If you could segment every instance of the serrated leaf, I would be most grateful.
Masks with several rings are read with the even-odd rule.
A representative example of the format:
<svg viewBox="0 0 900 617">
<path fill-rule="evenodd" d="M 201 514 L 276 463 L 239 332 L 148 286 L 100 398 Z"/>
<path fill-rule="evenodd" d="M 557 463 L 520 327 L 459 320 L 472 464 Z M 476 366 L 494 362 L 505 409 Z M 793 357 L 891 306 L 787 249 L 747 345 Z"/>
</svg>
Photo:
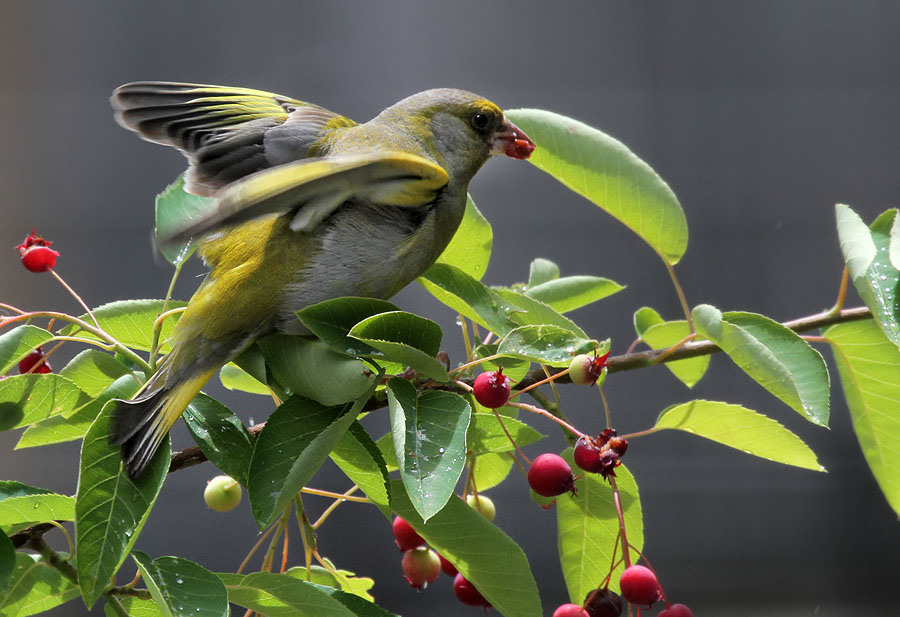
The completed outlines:
<svg viewBox="0 0 900 617">
<path fill-rule="evenodd" d="M 80 407 L 90 400 L 75 384 L 61 375 L 49 373 L 50 374 L 28 374 L 9 377 L 0 381 L 0 430 L 14 429 L 41 421 L 50 416 L 63 415 Z"/>
<path fill-rule="evenodd" d="M 32 486 L 16 481 L 0 481 L 0 502 L 7 499 L 24 496 L 46 494 L 54 494 L 50 490 Z"/>
<path fill-rule="evenodd" d="M 50 566 L 37 555 L 30 555 L 22 553 L 15 553 L 15 568 L 11 575 L 5 592 L 0 591 L 0 615 L 7 617 L 24 617 L 44 612 L 78 597 L 79 588 L 62 575 L 60 571 Z"/>
<path fill-rule="evenodd" d="M 653 248 L 667 263 L 674 265 L 680 260 L 687 248 L 688 234 L 686 219 L 676 196 L 663 179 L 647 164 L 616 139 L 594 128 L 573 119 L 547 111 L 535 109 L 506 110 L 506 116 L 528 134 L 538 147 L 528 161 L 558 180 L 567 187 L 596 204 L 632 230 Z"/>
<path fill-rule="evenodd" d="M 880 215 L 868 228 L 855 212 L 845 205 L 839 204 L 836 208 L 838 231 L 841 246 L 851 278 L 861 298 L 872 312 L 888 339 L 900 347 L 900 273 L 891 261 L 889 247 L 893 250 L 891 237 L 896 221 L 897 209 L 891 209 Z"/>
<path fill-rule="evenodd" d="M 242 576 L 233 574 L 219 574 L 227 589 L 229 601 L 270 617 L 355 617 L 354 613 L 340 602 L 321 590 L 317 586 L 298 579 L 285 573 L 258 572 Z"/>
<path fill-rule="evenodd" d="M 457 268 L 476 279 L 481 279 L 487 268 L 491 255 L 493 235 L 491 225 L 478 209 L 468 194 L 465 212 L 462 222 L 448 245 L 435 263 L 448 264 Z"/>
<path fill-rule="evenodd" d="M 4 533 L 0 531 L 0 596 L 5 593 L 8 588 L 11 577 L 15 568 L 16 556 L 16 551 L 9 537 Z M 2 610 L 3 603 L 0 601 L 0 610 Z"/>
<path fill-rule="evenodd" d="M 478 345 L 474 350 L 474 356 L 477 358 L 492 358 L 482 362 L 480 366 L 482 370 L 498 370 L 502 365 L 503 373 L 514 382 L 522 380 L 528 373 L 532 364 L 530 360 L 512 356 L 496 357 L 499 344 L 494 343 L 486 345 Z"/>
<path fill-rule="evenodd" d="M 186 302 L 170 300 L 166 306 L 165 300 L 125 300 L 108 303 L 96 308 L 92 311 L 100 326 L 104 331 L 124 345 L 135 350 L 150 351 L 153 335 L 153 327 L 157 318 L 162 312 L 164 305 L 169 310 L 186 306 Z M 165 320 L 162 326 L 159 340 L 163 342 L 169 339 L 179 316 L 176 314 Z M 80 337 L 92 340 L 102 340 L 89 332 L 82 331 L 72 324 L 61 330 L 62 334 L 69 335 L 76 334 Z M 160 350 L 164 352 L 170 349 L 169 344 L 161 344 Z M 91 317 L 83 315 L 82 320 L 92 325 Z"/>
<path fill-rule="evenodd" d="M 365 599 L 362 596 L 328 586 L 312 583 L 317 588 L 324 593 L 337 600 L 359 617 L 401 617 L 393 613 L 388 612 L 372 602 Z"/>
<path fill-rule="evenodd" d="M 112 355 L 93 349 L 86 349 L 75 356 L 59 373 L 73 382 L 83 391 L 91 397 L 96 397 L 106 390 L 115 380 L 129 372 L 128 367 L 121 363 Z"/>
<path fill-rule="evenodd" d="M 432 321 L 401 310 L 372 316 L 358 323 L 349 333 L 352 338 L 360 340 L 377 349 L 389 359 L 407 365 L 428 378 L 441 382 L 450 380 L 446 369 L 435 357 L 440 350 L 442 331 L 439 325 Z"/>
<path fill-rule="evenodd" d="M 762 315 L 740 312 L 723 313 L 709 305 L 699 305 L 692 313 L 698 333 L 714 342 L 743 370 L 758 383 L 808 420 L 822 426 L 827 426 L 829 415 L 829 376 L 822 356 L 793 331 Z"/>
<path fill-rule="evenodd" d="M 367 318 L 382 313 L 399 311 L 398 307 L 388 301 L 370 298 L 352 297 L 342 297 L 321 302 L 302 309 L 297 314 L 302 324 L 322 341 L 336 350 L 349 355 L 378 355 L 378 350 L 346 336 L 354 325 Z"/>
<path fill-rule="evenodd" d="M 194 251 L 191 241 L 177 245 L 167 244 L 163 242 L 214 210 L 216 202 L 214 198 L 202 197 L 188 193 L 184 191 L 184 178 L 182 173 L 175 181 L 156 197 L 155 204 L 156 219 L 155 234 L 157 248 L 166 260 L 173 265 L 186 261 Z"/>
<path fill-rule="evenodd" d="M 227 363 L 219 370 L 219 378 L 224 388 L 234 391 L 239 391 L 261 395 L 269 395 L 270 391 L 269 387 L 255 378 L 247 372 L 233 363 Z"/>
<path fill-rule="evenodd" d="M 563 313 L 577 309 L 612 295 L 626 288 L 607 278 L 593 276 L 579 275 L 553 279 L 543 283 L 528 287 L 524 294 L 546 304 L 558 312 Z"/>
<path fill-rule="evenodd" d="M 217 467 L 243 485 L 247 486 L 249 466 L 253 451 L 253 444 L 249 433 L 239 418 L 229 409 L 219 402 L 204 394 L 200 393 L 195 397 L 182 414 L 188 428 L 197 444 L 206 457 Z"/>
<path fill-rule="evenodd" d="M 540 325 L 553 325 L 568 331 L 577 336 L 584 339 L 588 338 L 585 332 L 571 320 L 558 312 L 548 305 L 536 299 L 509 289 L 495 288 L 494 290 L 509 306 L 508 314 L 511 321 L 517 326 Z"/>
<path fill-rule="evenodd" d="M 229 613 L 227 592 L 224 584 L 217 576 L 194 562 L 182 558 L 170 556 L 161 557 L 151 560 L 149 556 L 139 551 L 133 551 L 132 556 L 152 597 L 166 617 L 226 617 Z"/>
<path fill-rule="evenodd" d="M 399 480 L 393 480 L 391 488 L 392 506 L 397 514 L 402 517 L 438 552 L 458 568 L 459 572 L 474 585 L 499 613 L 507 617 L 538 617 L 542 615 L 539 593 L 525 553 L 509 536 L 460 499 L 451 499 L 444 508 L 425 523 L 414 507 Z"/>
<path fill-rule="evenodd" d="M 559 278 L 560 274 L 560 270 L 557 264 L 550 260 L 543 258 L 536 258 L 530 263 L 529 276 L 527 287 L 531 288 Z"/>
<path fill-rule="evenodd" d="M 513 456 L 508 453 L 487 453 L 479 455 L 475 458 L 474 469 L 472 473 L 473 481 L 479 492 L 485 491 L 502 483 L 509 476 L 514 464 Z"/>
<path fill-rule="evenodd" d="M 618 557 L 622 558 L 621 543 L 616 547 L 619 536 L 619 524 L 611 485 L 599 475 L 587 473 L 575 480 L 577 495 L 573 497 L 562 495 L 556 501 L 559 558 L 571 602 L 580 604 L 585 598 L 608 574 L 614 550 Z M 642 550 L 644 538 L 643 532 L 642 509 L 637 485 L 631 473 L 623 466 L 619 466 L 615 470 L 629 545 L 638 551 Z M 620 575 L 624 568 L 624 563 L 620 562 L 611 575 L 609 587 L 618 592 Z M 572 450 L 568 449 L 560 455 L 575 469 Z"/>
<path fill-rule="evenodd" d="M 524 358 L 536 362 L 555 367 L 568 366 L 574 356 L 581 354 L 587 354 L 604 346 L 600 342 L 580 337 L 565 329 L 552 325 L 530 325 L 517 328 L 508 333 L 502 340 L 498 348 L 498 354 Z M 608 342 L 604 345 L 608 348 Z"/>
<path fill-rule="evenodd" d="M 472 413 L 472 421 L 467 436 L 466 448 L 470 456 L 477 456 L 492 452 L 507 452 L 515 450 L 515 446 L 511 442 L 506 431 L 519 447 L 524 447 L 540 440 L 545 436 L 527 424 L 514 418 L 502 417 L 503 427 L 493 413 Z"/>
<path fill-rule="evenodd" d="M 896 405 L 900 397 L 900 352 L 873 321 L 860 321 L 831 326 L 824 333 L 833 350 L 845 398 L 849 408 L 854 430 L 866 461 L 891 507 L 900 517 L 900 406 Z"/>
<path fill-rule="evenodd" d="M 276 381 L 284 388 L 291 393 L 315 400 L 324 405 L 337 405 L 357 399 L 369 390 L 375 379 L 372 368 L 360 360 L 335 351 L 318 341 L 292 336 L 276 334 L 260 339 L 257 343 Z"/>
<path fill-rule="evenodd" d="M 120 617 L 123 613 L 129 617 L 163 617 L 163 614 L 155 601 L 151 599 L 147 599 L 134 596 L 116 595 L 107 597 L 104 607 L 105 617 Z M 112 604 L 117 604 L 118 610 L 112 607 Z"/>
<path fill-rule="evenodd" d="M 686 320 L 678 320 L 674 321 L 658 323 L 651 325 L 644 330 L 641 339 L 652 348 L 656 350 L 665 349 L 681 341 L 691 333 L 690 327 Z M 667 362 L 663 364 L 668 369 L 680 380 L 691 389 L 705 374 L 710 362 L 710 356 L 700 356 L 693 358 Z"/>
<path fill-rule="evenodd" d="M 36 348 L 51 339 L 53 335 L 47 330 L 31 325 L 22 325 L 0 335 L 0 376 L 7 373 Z"/>
<path fill-rule="evenodd" d="M 81 439 L 99 414 L 105 403 L 114 398 L 128 400 L 136 393 L 140 386 L 132 374 L 126 374 L 114 381 L 105 392 L 67 417 L 60 415 L 52 416 L 27 427 L 16 445 L 16 449 L 33 447 Z"/>
<path fill-rule="evenodd" d="M 50 493 L 35 494 L 13 497 L 0 501 L 0 526 L 8 530 L 12 525 L 18 528 L 29 524 L 54 520 L 70 521 L 74 519 L 74 511 L 75 501 L 74 497 Z"/>
<path fill-rule="evenodd" d="M 330 457 L 339 467 L 387 517 L 390 513 L 390 499 L 387 491 L 388 473 L 387 466 L 376 444 L 358 421 L 354 422 L 346 433 L 344 433 L 331 452 Z"/>
<path fill-rule="evenodd" d="M 461 315 L 477 323 L 502 336 L 515 327 L 509 316 L 510 312 L 519 308 L 509 304 L 496 292 L 461 270 L 447 264 L 433 264 L 417 281 L 440 301 Z"/>
<path fill-rule="evenodd" d="M 419 393 L 409 381 L 394 377 L 387 383 L 387 389 L 394 446 L 402 479 L 414 507 L 423 519 L 428 520 L 442 509 L 453 494 L 466 460 L 466 435 L 471 413 L 470 405 L 460 396 L 450 392 L 434 390 Z"/>
<path fill-rule="evenodd" d="M 776 421 L 757 412 L 738 405 L 714 401 L 696 400 L 690 402 L 671 406 L 662 412 L 656 421 L 655 429 L 677 429 L 715 441 L 746 453 L 780 463 L 817 471 L 825 471 L 813 452 L 799 437 Z"/>
<path fill-rule="evenodd" d="M 312 400 L 299 397 L 290 397 L 269 416 L 265 427 L 257 436 L 250 464 L 248 483 L 248 492 L 254 517 L 261 531 L 270 524 L 290 503 L 303 485 L 309 481 L 355 419 L 368 397 L 368 393 L 355 403 L 336 406 L 325 406 Z"/>
<path fill-rule="evenodd" d="M 120 447 L 109 445 L 111 405 L 107 405 L 88 430 L 82 445 L 75 511 L 75 541 L 78 558 L 77 567 L 79 581 L 86 606 L 91 609 L 121 565 L 139 535 L 162 486 L 169 468 L 170 454 L 169 441 L 167 437 L 148 466 L 136 481 L 129 477 L 122 464 Z"/>
</svg>

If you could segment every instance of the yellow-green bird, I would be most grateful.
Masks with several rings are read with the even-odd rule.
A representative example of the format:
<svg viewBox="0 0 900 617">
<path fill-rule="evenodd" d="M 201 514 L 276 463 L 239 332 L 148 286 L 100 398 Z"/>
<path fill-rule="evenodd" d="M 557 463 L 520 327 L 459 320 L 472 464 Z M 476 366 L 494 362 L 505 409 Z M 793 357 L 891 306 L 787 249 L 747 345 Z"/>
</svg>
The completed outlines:
<svg viewBox="0 0 900 617">
<path fill-rule="evenodd" d="M 138 82 L 120 86 L 111 97 L 118 122 L 147 140 L 178 148 L 190 159 L 184 186 L 189 193 L 217 198 L 215 210 L 169 240 L 197 239 L 199 253 L 211 270 L 174 328 L 171 351 L 133 399 L 120 402 L 113 415 L 110 443 L 121 445 L 127 472 L 138 478 L 179 416 L 212 375 L 260 337 L 273 332 L 308 334 L 294 312 L 312 304 L 345 295 L 388 299 L 426 270 L 444 250 L 462 221 L 469 181 L 490 156 L 500 154 L 524 160 L 535 145 L 495 104 L 475 94 L 455 89 L 432 89 L 403 99 L 362 125 L 318 106 L 270 93 L 250 89 L 166 82 Z"/>
</svg>

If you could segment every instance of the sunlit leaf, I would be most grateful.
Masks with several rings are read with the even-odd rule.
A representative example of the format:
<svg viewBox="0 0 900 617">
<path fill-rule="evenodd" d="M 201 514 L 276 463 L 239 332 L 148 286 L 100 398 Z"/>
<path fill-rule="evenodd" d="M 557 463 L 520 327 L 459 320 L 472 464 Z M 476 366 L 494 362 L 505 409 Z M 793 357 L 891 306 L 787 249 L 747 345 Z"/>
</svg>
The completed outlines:
<svg viewBox="0 0 900 617">
<path fill-rule="evenodd" d="M 202 197 L 191 194 L 184 191 L 184 178 L 182 173 L 175 181 L 156 197 L 155 203 L 156 209 L 156 218 L 155 235 L 159 251 L 168 262 L 175 265 L 188 259 L 193 252 L 194 248 L 190 242 L 174 245 L 163 242 L 213 210 L 216 202 L 213 198 Z"/>
<path fill-rule="evenodd" d="M 604 347 L 608 348 L 608 342 L 602 344 L 597 341 L 580 337 L 567 330 L 554 325 L 530 325 L 517 328 L 508 333 L 501 342 L 498 349 L 498 354 L 526 358 L 531 361 L 537 362 L 556 367 L 568 366 L 574 356 L 581 354 L 586 354 Z"/>
<path fill-rule="evenodd" d="M 86 404 L 91 399 L 72 382 L 61 375 L 49 373 L 47 374 L 31 374 L 12 376 L 0 381 L 0 430 L 9 430 L 33 424 L 51 416 L 64 415 Z"/>
<path fill-rule="evenodd" d="M 108 303 L 92 310 L 93 314 L 102 329 L 122 344 L 135 350 L 150 351 L 152 343 L 154 323 L 166 306 L 168 310 L 186 306 L 187 303 L 171 300 L 167 304 L 162 300 L 125 300 Z M 175 313 L 163 322 L 159 340 L 163 342 L 169 339 L 179 315 Z M 76 334 L 81 337 L 93 340 L 101 340 L 100 338 L 86 331 L 82 331 L 73 324 L 61 330 L 62 334 L 69 335 Z M 89 324 L 93 324 L 92 318 L 84 314 L 81 319 Z M 166 344 L 162 344 L 160 350 L 165 351 L 171 348 Z"/>
<path fill-rule="evenodd" d="M 374 315 L 358 323 L 350 332 L 350 336 L 363 342 L 377 349 L 389 359 L 407 365 L 428 378 L 443 382 L 450 380 L 445 366 L 435 358 L 440 349 L 442 334 L 440 326 L 431 320 L 401 311 Z"/>
<path fill-rule="evenodd" d="M 457 268 L 476 279 L 481 279 L 487 268 L 491 254 L 493 235 L 491 225 L 478 209 L 472 199 L 467 195 L 466 210 L 462 221 L 450 243 L 444 251 L 438 258 L 436 263 L 448 264 Z"/>
<path fill-rule="evenodd" d="M 71 600 L 79 596 L 79 588 L 56 569 L 50 566 L 37 555 L 31 555 L 23 553 L 15 553 L 15 567 L 11 575 L 5 592 L 0 590 L 0 615 L 7 617 L 24 617 L 44 612 Z"/>
<path fill-rule="evenodd" d="M 33 325 L 22 325 L 3 333 L 0 337 L 0 375 L 6 374 L 33 350 L 54 336 L 48 331 Z"/>
<path fill-rule="evenodd" d="M 194 562 L 179 557 L 169 556 L 159 557 L 152 560 L 147 554 L 133 550 L 132 555 L 142 575 L 142 580 L 164 615 L 168 617 L 226 617 L 229 613 L 227 592 L 223 583 L 217 576 Z"/>
<path fill-rule="evenodd" d="M 531 286 L 525 291 L 526 295 L 542 302 L 561 313 L 568 312 L 582 307 L 614 294 L 624 289 L 625 287 L 607 278 L 593 276 L 579 275 L 554 279 L 537 285 Z"/>
</svg>

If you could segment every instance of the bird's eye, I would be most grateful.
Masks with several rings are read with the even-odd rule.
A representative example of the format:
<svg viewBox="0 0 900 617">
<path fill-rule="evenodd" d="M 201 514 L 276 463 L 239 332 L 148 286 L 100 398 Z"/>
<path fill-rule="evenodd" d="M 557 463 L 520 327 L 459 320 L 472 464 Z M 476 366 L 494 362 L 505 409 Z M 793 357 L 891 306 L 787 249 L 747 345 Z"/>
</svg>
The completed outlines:
<svg viewBox="0 0 900 617">
<path fill-rule="evenodd" d="M 490 118 L 488 114 L 483 112 L 476 112 L 471 119 L 471 123 L 474 128 L 479 131 L 484 131 L 488 127 L 490 122 Z"/>
</svg>

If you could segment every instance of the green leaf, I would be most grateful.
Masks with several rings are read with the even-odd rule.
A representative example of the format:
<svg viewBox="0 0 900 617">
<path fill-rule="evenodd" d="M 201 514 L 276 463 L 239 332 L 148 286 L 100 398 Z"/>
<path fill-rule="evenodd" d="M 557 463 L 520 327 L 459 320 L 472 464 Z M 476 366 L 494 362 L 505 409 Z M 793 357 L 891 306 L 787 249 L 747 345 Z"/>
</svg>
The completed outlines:
<svg viewBox="0 0 900 617">
<path fill-rule="evenodd" d="M 611 486 L 599 474 L 582 474 L 575 482 L 577 493 L 576 497 L 561 496 L 556 499 L 559 556 L 570 600 L 573 604 L 583 602 L 588 593 L 597 587 L 608 574 L 614 550 L 620 560 L 622 556 L 621 544 L 616 548 L 619 532 L 619 525 Z M 637 485 L 631 473 L 623 466 L 618 466 L 615 471 L 629 544 L 639 552 L 643 546 L 643 532 L 642 509 Z M 611 575 L 609 587 L 618 593 L 620 575 L 624 568 L 624 563 L 620 562 Z M 561 454 L 573 468 L 575 467 L 571 448 Z"/>
<path fill-rule="evenodd" d="M 850 276 L 861 298 L 869 308 L 890 341 L 900 347 L 900 274 L 891 261 L 889 248 L 895 250 L 891 243 L 891 237 L 896 221 L 897 209 L 888 210 L 881 215 L 868 228 L 855 212 L 845 205 L 839 204 L 836 208 L 838 235 Z"/>
<path fill-rule="evenodd" d="M 890 230 L 889 253 L 890 262 L 895 270 L 900 270 L 900 217 L 895 216 Z"/>
<path fill-rule="evenodd" d="M 403 518 L 438 552 L 454 565 L 504 617 L 538 617 L 542 615 L 539 593 L 525 554 L 519 546 L 501 530 L 460 499 L 451 499 L 444 508 L 425 523 L 406 494 L 400 481 L 394 480 L 391 487 L 392 505 L 396 513 Z"/>
<path fill-rule="evenodd" d="M 440 301 L 461 315 L 477 323 L 502 336 L 515 327 L 509 316 L 512 311 L 518 308 L 509 304 L 496 292 L 461 270 L 447 264 L 433 264 L 417 281 Z"/>
<path fill-rule="evenodd" d="M 0 376 L 7 373 L 36 348 L 51 339 L 53 335 L 48 331 L 33 325 L 22 325 L 0 335 Z"/>
<path fill-rule="evenodd" d="M 824 332 L 832 348 L 856 435 L 867 463 L 891 507 L 900 517 L 900 408 L 896 403 L 900 398 L 900 351 L 871 320 L 834 325 Z"/>
<path fill-rule="evenodd" d="M 33 447 L 65 442 L 83 438 L 90 426 L 98 416 L 105 403 L 114 398 L 128 400 L 136 393 L 140 386 L 132 374 L 126 374 L 114 381 L 105 392 L 67 417 L 60 415 L 51 416 L 26 428 L 16 445 L 16 449 Z"/>
<path fill-rule="evenodd" d="M 337 405 L 357 399 L 369 390 L 375 379 L 372 369 L 360 360 L 335 351 L 318 341 L 294 336 L 276 334 L 260 339 L 257 343 L 276 381 L 291 393 L 315 400 L 325 405 Z"/>
<path fill-rule="evenodd" d="M 526 295 L 542 302 L 561 313 L 568 312 L 582 307 L 614 294 L 624 289 L 625 287 L 609 279 L 593 276 L 580 275 L 554 279 L 537 285 L 531 286 L 525 291 Z"/>
<path fill-rule="evenodd" d="M 16 551 L 9 537 L 4 533 L 0 531 L 0 595 L 4 594 L 8 588 L 10 580 L 16 565 Z M 4 605 L 0 601 L 0 609 Z"/>
<path fill-rule="evenodd" d="M 450 265 L 458 268 L 473 278 L 480 280 L 486 271 L 491 255 L 493 235 L 491 225 L 478 209 L 469 195 L 467 195 L 466 210 L 462 221 L 451 241 L 442 254 L 438 257 L 437 262 Z"/>
<path fill-rule="evenodd" d="M 372 578 L 364 577 L 357 577 L 353 572 L 335 568 L 328 558 L 323 558 L 323 562 L 331 567 L 330 571 L 320 566 L 313 566 L 310 570 L 309 577 L 305 567 L 295 567 L 287 569 L 286 574 L 316 585 L 319 589 L 330 595 L 332 591 L 340 590 L 361 598 L 371 601 L 375 599 L 367 592 L 374 586 L 375 582 Z M 335 597 L 340 601 L 346 605 L 342 598 Z"/>
<path fill-rule="evenodd" d="M 475 485 L 479 492 L 485 491 L 502 483 L 509 475 L 512 469 L 514 462 L 512 456 L 508 453 L 489 453 L 480 455 L 475 459 L 473 476 Z"/>
<path fill-rule="evenodd" d="M 296 397 L 289 398 L 271 414 L 264 429 L 257 436 L 249 468 L 248 492 L 254 517 L 261 530 L 270 524 L 291 502 L 300 489 L 311 479 L 357 416 L 368 397 L 368 393 L 355 403 L 338 406 L 325 406 L 312 400 Z"/>
<path fill-rule="evenodd" d="M 499 348 L 499 344 L 493 344 L 483 345 L 479 344 L 474 350 L 475 358 L 485 358 L 490 357 L 494 359 L 484 361 L 480 364 L 481 370 L 497 370 L 501 365 L 504 374 L 514 382 L 522 380 L 528 373 L 532 364 L 530 360 L 524 359 L 520 357 L 507 356 L 499 358 L 495 357 Z"/>
<path fill-rule="evenodd" d="M 376 348 L 388 358 L 402 363 L 412 368 L 426 377 L 441 382 L 449 381 L 449 377 L 443 364 L 434 358 L 440 350 L 442 334 L 440 326 L 432 321 L 410 313 L 396 311 L 372 316 L 358 323 L 350 332 L 351 337 L 362 341 Z"/>
<path fill-rule="evenodd" d="M 567 187 L 599 206 L 633 231 L 651 246 L 667 263 L 674 265 L 680 260 L 687 248 L 688 234 L 686 219 L 676 196 L 665 182 L 654 170 L 619 141 L 594 128 L 570 118 L 550 112 L 536 109 L 506 110 L 506 116 L 530 136 L 538 147 L 528 161 L 558 180 Z"/>
<path fill-rule="evenodd" d="M 227 589 L 229 601 L 270 617 L 355 617 L 355 614 L 340 602 L 321 590 L 318 586 L 300 580 L 286 573 L 258 572 L 242 576 L 233 574 L 219 574 Z"/>
<path fill-rule="evenodd" d="M 132 556 L 152 597 L 166 617 L 226 617 L 229 613 L 227 592 L 224 584 L 217 576 L 194 562 L 182 558 L 169 556 L 161 557 L 151 560 L 149 556 L 139 551 L 133 551 Z"/>
<path fill-rule="evenodd" d="M 531 288 L 559 278 L 560 276 L 560 269 L 556 263 L 544 258 L 536 258 L 531 262 L 528 282 L 526 287 Z"/>
<path fill-rule="evenodd" d="M 387 388 L 394 446 L 403 482 L 417 512 L 427 521 L 442 509 L 450 498 L 465 466 L 466 452 L 465 439 L 471 413 L 470 405 L 460 396 L 451 392 L 432 390 L 419 394 L 409 381 L 394 377 L 387 383 Z"/>
<path fill-rule="evenodd" d="M 387 517 L 390 513 L 390 499 L 387 491 L 388 471 L 384 459 L 375 443 L 359 422 L 353 422 L 347 432 L 343 434 L 331 452 L 330 457 L 338 466 Z"/>
<path fill-rule="evenodd" d="M 123 614 L 133 617 L 163 617 L 163 614 L 155 601 L 151 599 L 140 598 L 135 596 L 114 595 L 106 597 L 106 603 L 104 606 L 105 617 L 119 617 Z M 119 611 L 113 609 L 112 603 L 118 606 Z"/>
<path fill-rule="evenodd" d="M 153 327 L 156 320 L 166 305 L 164 300 L 123 300 L 109 303 L 93 309 L 94 316 L 103 330 L 124 345 L 133 349 L 143 351 L 150 351 L 153 335 Z M 160 341 L 165 341 L 170 338 L 173 329 L 178 318 L 177 314 L 165 320 L 161 329 Z M 89 332 L 82 331 L 76 326 L 70 325 L 62 330 L 62 334 L 79 336 L 91 340 L 102 340 Z M 168 310 L 186 306 L 186 302 L 170 300 L 167 305 Z M 81 319 L 92 325 L 92 319 L 84 314 Z M 170 350 L 169 344 L 161 344 L 160 351 Z"/>
<path fill-rule="evenodd" d="M 633 320 L 636 333 L 638 338 L 642 338 L 645 331 L 654 325 L 661 324 L 665 321 L 655 309 L 646 306 L 639 309 L 634 313 Z"/>
<path fill-rule="evenodd" d="M 678 320 L 653 324 L 646 328 L 640 336 L 645 343 L 655 350 L 665 349 L 681 341 L 691 333 L 690 327 L 686 320 Z M 681 360 L 667 362 L 663 363 L 677 378 L 691 389 L 705 374 L 710 362 L 710 356 L 700 356 Z"/>
<path fill-rule="evenodd" d="M 82 444 L 78 487 L 75 509 L 75 538 L 78 576 L 86 606 L 92 607 L 121 565 L 139 535 L 162 486 L 169 468 L 170 454 L 168 437 L 138 480 L 130 479 L 121 461 L 120 447 L 108 444 L 110 429 L 110 415 L 113 405 L 107 405 L 89 429 Z"/>
<path fill-rule="evenodd" d="M 195 250 L 190 241 L 177 245 L 167 244 L 163 242 L 185 228 L 192 223 L 214 210 L 216 201 L 214 198 L 201 197 L 184 191 L 184 178 L 182 173 L 175 181 L 156 197 L 155 203 L 156 215 L 155 235 L 157 247 L 165 259 L 174 266 L 186 261 Z"/>
<path fill-rule="evenodd" d="M 128 367 L 109 354 L 93 349 L 86 349 L 74 357 L 59 373 L 73 382 L 84 392 L 93 398 L 103 393 L 117 378 L 129 373 Z"/>
<path fill-rule="evenodd" d="M 346 335 L 356 324 L 365 319 L 383 313 L 399 311 L 395 305 L 384 300 L 356 297 L 343 297 L 321 302 L 302 309 L 297 314 L 303 325 L 324 342 L 336 350 L 349 355 L 379 355 L 378 350 Z"/>
<path fill-rule="evenodd" d="M 738 405 L 714 401 L 696 400 L 690 402 L 671 406 L 664 410 L 657 419 L 655 429 L 677 429 L 706 438 L 750 454 L 776 462 L 817 471 L 825 471 L 824 467 L 819 463 L 814 452 L 796 435 L 776 421 L 757 412 Z"/>
<path fill-rule="evenodd" d="M 239 418 L 229 409 L 219 402 L 200 392 L 192 401 L 185 410 L 182 415 L 196 443 L 207 458 L 217 467 L 243 485 L 247 486 L 249 466 L 253 451 L 253 444 L 249 433 Z"/>
<path fill-rule="evenodd" d="M 313 583 L 314 586 L 324 593 L 337 600 L 359 617 L 401 617 L 393 613 L 388 612 L 372 602 L 364 599 L 359 595 L 337 589 L 331 587 Z"/>
<path fill-rule="evenodd" d="M 827 427 L 829 416 L 829 376 L 822 356 L 793 331 L 770 319 L 758 314 L 739 312 L 722 313 L 711 305 L 700 305 L 693 310 L 693 317 L 698 333 L 713 341 L 743 370 L 758 383 L 811 422 Z"/>
<path fill-rule="evenodd" d="M 518 326 L 537 325 L 552 325 L 566 330 L 579 337 L 584 339 L 588 338 L 585 332 L 571 320 L 539 300 L 509 289 L 495 288 L 496 293 L 501 296 L 510 307 L 508 314 L 511 321 Z"/>
<path fill-rule="evenodd" d="M 519 447 L 524 447 L 540 440 L 545 436 L 527 424 L 514 418 L 502 417 L 503 427 L 493 413 L 473 413 L 467 437 L 466 447 L 470 456 L 477 456 L 492 452 L 507 452 L 516 449 L 506 434 L 506 430 Z M 480 491 L 481 487 L 477 485 Z"/>
<path fill-rule="evenodd" d="M 501 342 L 498 349 L 499 354 L 522 358 L 556 367 L 568 366 L 574 356 L 581 354 L 586 354 L 602 347 L 608 348 L 608 342 L 602 344 L 597 341 L 580 337 L 565 329 L 552 325 L 530 325 L 517 328 L 508 333 Z"/>
<path fill-rule="evenodd" d="M 220 381 L 225 388 L 234 391 L 239 391 L 266 396 L 270 394 L 270 389 L 266 384 L 261 382 L 244 370 L 233 363 L 226 363 L 220 370 L 219 375 Z"/>
<path fill-rule="evenodd" d="M 0 591 L 0 614 L 4 617 L 24 617 L 44 612 L 78 597 L 79 588 L 62 575 L 60 571 L 50 566 L 37 555 L 15 553 L 15 568 L 11 575 L 5 592 Z"/>
<path fill-rule="evenodd" d="M 0 502 L 8 499 L 25 496 L 47 494 L 53 494 L 51 490 L 31 486 L 17 481 L 0 481 Z"/>
<path fill-rule="evenodd" d="M 51 493 L 36 494 L 13 497 L 0 501 L 0 526 L 7 530 L 11 525 L 20 528 L 29 524 L 54 520 L 70 521 L 74 519 L 75 500 L 73 497 Z"/>
<path fill-rule="evenodd" d="M 25 374 L 6 378 L 0 382 L 0 430 L 14 429 L 38 422 L 50 416 L 63 415 L 87 403 L 90 399 L 72 382 L 59 374 Z"/>
</svg>

